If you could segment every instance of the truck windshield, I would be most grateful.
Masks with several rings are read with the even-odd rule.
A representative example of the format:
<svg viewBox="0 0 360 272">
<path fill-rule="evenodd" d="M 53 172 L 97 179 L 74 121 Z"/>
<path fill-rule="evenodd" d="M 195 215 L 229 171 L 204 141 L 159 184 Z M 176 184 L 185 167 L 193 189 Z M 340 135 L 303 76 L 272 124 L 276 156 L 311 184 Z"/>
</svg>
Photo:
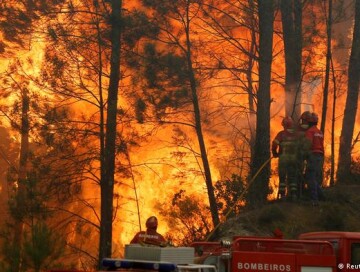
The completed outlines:
<svg viewBox="0 0 360 272">
<path fill-rule="evenodd" d="M 339 242 L 338 240 L 329 240 L 329 241 L 332 245 L 334 249 L 336 256 L 338 256 Z"/>
<path fill-rule="evenodd" d="M 351 246 L 351 264 L 357 265 L 360 264 L 360 243 L 352 243 Z"/>
</svg>

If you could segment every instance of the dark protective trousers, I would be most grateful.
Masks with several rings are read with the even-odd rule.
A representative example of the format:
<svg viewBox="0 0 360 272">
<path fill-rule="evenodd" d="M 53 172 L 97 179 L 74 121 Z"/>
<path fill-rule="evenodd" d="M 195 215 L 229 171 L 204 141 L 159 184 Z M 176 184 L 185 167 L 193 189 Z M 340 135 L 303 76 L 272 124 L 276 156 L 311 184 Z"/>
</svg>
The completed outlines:
<svg viewBox="0 0 360 272">
<path fill-rule="evenodd" d="M 316 202 L 319 200 L 319 196 L 321 193 L 321 188 L 323 176 L 323 170 L 324 158 L 323 154 L 317 153 L 313 153 L 311 154 L 310 154 L 307 160 L 305 176 L 306 181 L 308 184 L 310 191 L 311 196 L 311 200 Z"/>
<path fill-rule="evenodd" d="M 284 197 L 285 197 L 286 192 L 293 197 L 297 196 L 298 182 L 298 166 L 297 161 L 284 159 L 280 157 L 279 160 L 279 196 Z"/>
</svg>

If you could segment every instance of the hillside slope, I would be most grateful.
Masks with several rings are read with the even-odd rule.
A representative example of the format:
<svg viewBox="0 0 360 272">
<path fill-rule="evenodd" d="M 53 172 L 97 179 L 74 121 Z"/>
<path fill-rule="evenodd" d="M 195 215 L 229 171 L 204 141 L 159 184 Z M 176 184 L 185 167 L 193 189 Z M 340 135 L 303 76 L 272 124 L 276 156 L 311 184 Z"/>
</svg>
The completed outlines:
<svg viewBox="0 0 360 272">
<path fill-rule="evenodd" d="M 338 185 L 333 187 L 324 189 L 325 200 L 320 202 L 319 207 L 312 207 L 310 200 L 300 200 L 294 203 L 288 202 L 273 201 L 259 209 L 253 210 L 244 210 L 238 216 L 228 219 L 219 229 L 220 238 L 230 238 L 235 235 L 255 236 L 273 236 L 273 231 L 278 228 L 283 232 L 285 238 L 296 238 L 301 233 L 313 231 L 333 231 L 337 230 L 342 231 L 356 231 L 360 232 L 360 185 Z"/>
</svg>

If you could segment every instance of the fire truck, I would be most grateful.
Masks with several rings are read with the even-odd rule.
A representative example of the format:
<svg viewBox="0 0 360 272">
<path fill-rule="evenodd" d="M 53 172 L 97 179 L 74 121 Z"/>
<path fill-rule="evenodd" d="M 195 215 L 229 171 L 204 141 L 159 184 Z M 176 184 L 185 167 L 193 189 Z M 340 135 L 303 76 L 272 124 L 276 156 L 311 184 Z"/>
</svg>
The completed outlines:
<svg viewBox="0 0 360 272">
<path fill-rule="evenodd" d="M 137 245 L 126 245 L 124 259 L 107 258 L 102 261 L 106 271 L 119 271 L 130 270 L 136 272 L 154 271 L 165 272 L 288 272 L 343 272 L 360 271 L 360 233 L 350 232 L 312 232 L 302 234 L 296 239 L 282 239 L 270 237 L 247 237 L 237 236 L 228 241 L 208 242 L 194 242 L 188 247 L 156 247 Z"/>
</svg>

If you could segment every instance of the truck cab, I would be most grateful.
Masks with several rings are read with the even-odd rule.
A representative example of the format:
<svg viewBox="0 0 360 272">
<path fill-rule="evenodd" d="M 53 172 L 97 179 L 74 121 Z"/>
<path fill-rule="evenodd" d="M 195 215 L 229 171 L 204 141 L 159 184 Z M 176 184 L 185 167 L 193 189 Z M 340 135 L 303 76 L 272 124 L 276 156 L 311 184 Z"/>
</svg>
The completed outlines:
<svg viewBox="0 0 360 272">
<path fill-rule="evenodd" d="M 328 232 L 312 232 L 301 234 L 298 239 L 306 240 L 310 240 L 327 241 L 331 243 L 334 249 L 337 261 L 337 271 L 341 272 L 360 271 L 360 232 L 342 232 L 330 231 Z"/>
<path fill-rule="evenodd" d="M 257 272 L 261 271 L 274 272 L 335 272 L 337 265 L 333 246 L 327 241 L 294 240 L 267 238 L 268 237 L 236 237 L 225 247 L 218 243 L 200 243 L 193 244 L 196 253 L 202 258 L 203 263 L 216 265 L 219 272 Z"/>
</svg>

